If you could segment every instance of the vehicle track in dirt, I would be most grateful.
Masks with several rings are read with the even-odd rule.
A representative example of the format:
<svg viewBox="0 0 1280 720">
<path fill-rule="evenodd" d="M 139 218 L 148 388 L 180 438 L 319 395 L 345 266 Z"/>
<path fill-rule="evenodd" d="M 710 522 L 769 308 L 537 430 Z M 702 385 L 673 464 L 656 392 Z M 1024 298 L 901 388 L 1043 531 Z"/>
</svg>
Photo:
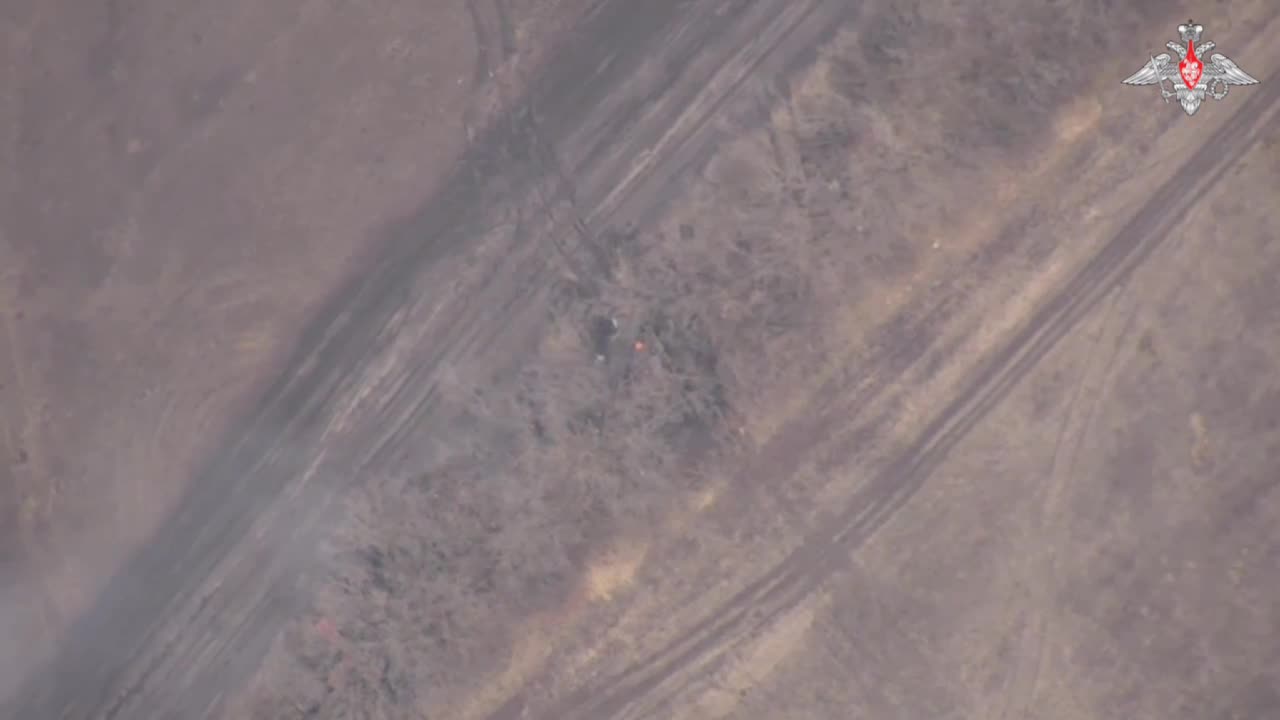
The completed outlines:
<svg viewBox="0 0 1280 720">
<path fill-rule="evenodd" d="M 681 170 L 713 136 L 708 119 L 762 62 L 779 71 L 834 29 L 846 6 L 840 2 L 725 1 L 691 6 L 688 2 L 634 3 L 606 0 L 595 5 L 564 53 L 551 61 L 525 101 L 477 142 L 450 185 L 420 212 L 396 227 L 373 265 L 326 304 L 260 405 L 198 476 L 174 514 L 147 546 L 113 578 L 90 612 L 76 623 L 54 662 L 18 693 L 4 713 L 9 716 L 55 718 L 209 717 L 255 667 L 284 618 L 290 616 L 298 560 L 308 555 L 322 520 L 341 490 L 384 457 L 407 426 L 448 419 L 431 418 L 435 372 L 444 365 L 467 363 L 496 373 L 514 363 L 545 322 L 547 290 L 568 270 L 594 264 L 594 239 L 622 218 L 638 218 L 662 202 L 668 189 L 661 179 Z M 446 287 L 463 268 L 473 271 L 448 299 L 425 289 Z M 574 231 L 578 242 L 557 255 L 547 241 Z M 415 360 L 401 360 L 405 347 L 428 348 Z M 490 236 L 503 229 L 481 252 L 473 238 Z M 568 199 L 569 216 L 554 211 Z"/>
<path fill-rule="evenodd" d="M 843 510 L 778 565 L 682 635 L 681 639 L 625 672 L 599 684 L 582 687 L 540 718 L 648 718 L 662 697 L 678 691 L 683 671 L 693 668 L 709 671 L 737 646 L 811 595 L 831 573 L 839 568 L 917 493 L 950 450 L 978 424 L 1076 324 L 1156 250 L 1203 193 L 1215 184 L 1232 164 L 1259 141 L 1259 135 L 1280 105 L 1280 87 L 1264 82 L 1136 212 L 1130 221 L 1066 283 L 1033 313 L 1019 331 L 977 367 L 962 393 L 949 403 L 899 457 L 858 490 Z M 765 472 L 769 477 L 751 480 L 752 485 L 777 479 L 796 467 L 814 445 L 843 419 L 822 413 L 784 428 L 775 440 L 743 466 L 745 474 Z M 895 354 L 919 355 L 919 344 L 908 342 L 892 347 L 878 364 L 899 365 L 908 359 Z M 814 397 L 837 397 L 845 388 L 833 381 Z M 503 714 L 492 720 L 509 720 Z"/>
</svg>

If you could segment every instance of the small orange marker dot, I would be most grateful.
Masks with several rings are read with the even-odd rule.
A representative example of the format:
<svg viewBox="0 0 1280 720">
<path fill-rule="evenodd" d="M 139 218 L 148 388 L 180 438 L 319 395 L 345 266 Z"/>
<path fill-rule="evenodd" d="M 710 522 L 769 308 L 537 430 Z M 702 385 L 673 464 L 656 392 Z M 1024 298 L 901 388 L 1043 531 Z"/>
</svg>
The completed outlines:
<svg viewBox="0 0 1280 720">
<path fill-rule="evenodd" d="M 643 352 L 646 348 L 645 342 L 640 341 L 635 341 L 634 347 L 637 352 Z"/>
</svg>

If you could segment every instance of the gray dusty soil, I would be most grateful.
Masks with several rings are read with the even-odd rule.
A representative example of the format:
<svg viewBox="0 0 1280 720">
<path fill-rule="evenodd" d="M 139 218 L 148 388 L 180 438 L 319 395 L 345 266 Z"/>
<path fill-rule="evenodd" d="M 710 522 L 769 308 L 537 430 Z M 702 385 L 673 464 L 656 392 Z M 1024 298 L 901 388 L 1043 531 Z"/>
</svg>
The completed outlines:
<svg viewBox="0 0 1280 720">
<path fill-rule="evenodd" d="M 94 22 L 54 3 L 8 13 L 5 112 L 5 380 L 5 623 L 29 635 L 30 654 L 5 650 L 6 718 L 437 718 L 491 720 L 642 718 L 1280 718 L 1280 344 L 1278 220 L 1268 205 L 1280 189 L 1279 12 L 1267 0 L 1242 0 L 1197 16 L 1219 48 L 1261 80 L 1186 118 L 1152 89 L 1121 86 L 1196 8 L 1180 3 L 769 0 L 493 2 L 420 10 L 394 2 L 373 13 L 302 1 L 275 10 L 116 8 Z"/>
<path fill-rule="evenodd" d="M 192 477 L 268 386 L 306 322 L 348 274 L 369 263 L 391 218 L 404 216 L 443 182 L 473 133 L 514 97 L 522 78 L 534 70 L 575 6 L 568 2 L 459 3 L 428 11 L 413 3 L 384 3 L 375 14 L 313 2 L 189 4 L 180 14 L 156 2 L 111 3 L 92 11 L 77 3 L 6 4 L 3 27 L 4 77 L 0 118 L 4 212 L 0 374 L 5 564 L 2 613 L 6 637 L 21 637 L 0 653 L 4 685 L 41 654 L 94 597 L 113 569 L 152 534 L 189 485 Z"/>
</svg>

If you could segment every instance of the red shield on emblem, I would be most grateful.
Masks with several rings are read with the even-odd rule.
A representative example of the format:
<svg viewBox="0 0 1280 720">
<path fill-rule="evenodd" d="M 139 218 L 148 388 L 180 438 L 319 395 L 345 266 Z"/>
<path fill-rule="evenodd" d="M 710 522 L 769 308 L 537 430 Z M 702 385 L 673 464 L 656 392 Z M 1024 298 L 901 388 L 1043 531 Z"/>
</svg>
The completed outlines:
<svg viewBox="0 0 1280 720">
<path fill-rule="evenodd" d="M 1165 42 L 1168 51 L 1149 55 L 1144 66 L 1122 82 L 1126 85 L 1158 87 L 1162 99 L 1166 102 L 1175 101 L 1188 116 L 1195 115 L 1207 100 L 1223 100 L 1231 86 L 1258 85 L 1258 80 L 1242 70 L 1236 63 L 1220 52 L 1215 52 L 1216 43 L 1202 39 L 1205 27 L 1190 20 L 1186 23 L 1178 25 L 1177 29 L 1181 42 Z"/>
<path fill-rule="evenodd" d="M 1196 55 L 1193 41 L 1188 40 L 1186 56 L 1179 65 L 1179 71 L 1182 78 L 1188 89 L 1194 89 L 1202 76 L 1203 70 L 1203 65 Z"/>
</svg>

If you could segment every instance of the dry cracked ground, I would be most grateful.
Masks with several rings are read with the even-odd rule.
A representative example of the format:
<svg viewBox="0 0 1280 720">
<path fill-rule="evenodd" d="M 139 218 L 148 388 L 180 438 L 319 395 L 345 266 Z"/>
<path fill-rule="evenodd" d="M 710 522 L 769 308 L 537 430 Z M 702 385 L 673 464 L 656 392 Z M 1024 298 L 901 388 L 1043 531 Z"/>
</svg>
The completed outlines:
<svg viewBox="0 0 1280 720">
<path fill-rule="evenodd" d="M 424 718 L 456 720 L 607 720 L 735 718 L 1249 719 L 1280 717 L 1280 250 L 1274 200 L 1280 190 L 1280 10 L 1273 2 L 798 0 L 480 0 L 423 6 L 390 0 L 363 9 L 319 0 L 168 5 L 144 0 L 87 10 L 68 2 L 13 2 L 3 10 L 3 295 L 0 363 L 3 430 L 0 715 L 16 718 Z M 1120 85 L 1190 16 L 1261 85 L 1236 88 L 1189 119 L 1152 89 Z"/>
</svg>

